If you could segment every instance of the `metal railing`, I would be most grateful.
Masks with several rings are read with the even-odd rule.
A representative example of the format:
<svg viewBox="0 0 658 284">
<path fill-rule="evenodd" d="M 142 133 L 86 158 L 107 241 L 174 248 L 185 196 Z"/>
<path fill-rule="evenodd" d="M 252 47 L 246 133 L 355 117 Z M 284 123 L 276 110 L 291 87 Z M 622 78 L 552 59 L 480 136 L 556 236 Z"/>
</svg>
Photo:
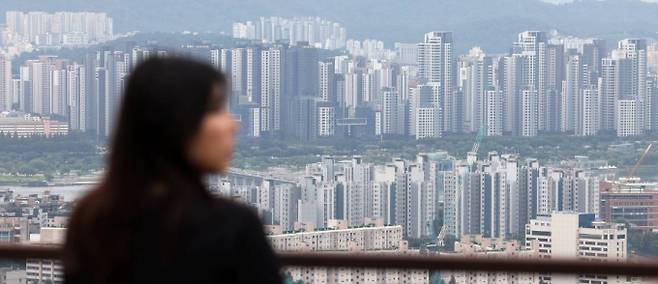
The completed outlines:
<svg viewBox="0 0 658 284">
<path fill-rule="evenodd" d="M 640 263 L 626 263 L 592 262 L 573 260 L 565 260 L 547 259 L 543 260 L 521 259 L 493 259 L 445 256 L 376 255 L 336 253 L 278 253 L 281 266 L 313 267 L 327 267 L 331 268 L 350 267 L 356 267 L 378 269 L 388 268 L 393 269 L 418 269 L 423 270 L 508 272 L 531 273 L 595 274 L 603 274 L 652 277 L 658 277 L 658 261 L 648 261 Z M 61 248 L 53 246 L 0 245 L 0 259 L 26 259 L 30 258 L 45 259 L 57 259 L 61 257 Z"/>
</svg>

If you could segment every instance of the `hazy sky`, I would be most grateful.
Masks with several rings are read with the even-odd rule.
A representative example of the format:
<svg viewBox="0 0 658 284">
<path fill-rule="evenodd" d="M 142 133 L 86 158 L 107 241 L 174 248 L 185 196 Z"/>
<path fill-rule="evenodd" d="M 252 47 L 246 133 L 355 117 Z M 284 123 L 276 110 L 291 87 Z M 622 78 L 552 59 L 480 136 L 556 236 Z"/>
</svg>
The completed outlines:
<svg viewBox="0 0 658 284">
<path fill-rule="evenodd" d="M 571 3 L 576 1 L 578 0 L 540 0 L 547 3 L 556 4 L 564 4 Z M 658 3 L 658 0 L 638 0 L 640 1 L 648 3 Z M 621 1 L 619 0 L 597 0 L 600 1 Z M 624 1 L 626 0 L 621 0 Z"/>
<path fill-rule="evenodd" d="M 464 51 L 475 45 L 482 46 L 486 51 L 505 52 L 516 38 L 517 34 L 525 30 L 557 30 L 561 33 L 578 36 L 595 36 L 613 41 L 628 37 L 655 37 L 658 30 L 658 4 L 649 4 L 645 1 L 658 2 L 658 0 L 576 0 L 545 0 L 554 3 L 572 3 L 565 5 L 551 5 L 539 0 L 414 0 L 410 1 L 390 0 L 188 0 L 0 0 L 0 21 L 4 20 L 4 10 L 85 11 L 104 11 L 115 19 L 116 32 L 141 31 L 157 31 L 174 32 L 188 30 L 193 31 L 230 32 L 233 21 L 254 20 L 261 16 L 318 16 L 340 23 L 347 28 L 349 37 L 359 39 L 371 38 L 383 40 L 390 46 L 394 42 L 416 42 L 421 41 L 424 33 L 435 30 L 454 31 L 457 47 Z"/>
</svg>

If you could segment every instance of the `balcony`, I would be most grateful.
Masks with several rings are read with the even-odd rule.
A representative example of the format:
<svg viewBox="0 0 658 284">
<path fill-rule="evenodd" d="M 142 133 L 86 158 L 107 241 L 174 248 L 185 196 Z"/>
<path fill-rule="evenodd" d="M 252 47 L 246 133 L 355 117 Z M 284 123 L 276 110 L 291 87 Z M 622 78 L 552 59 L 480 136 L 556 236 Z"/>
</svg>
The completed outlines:
<svg viewBox="0 0 658 284">
<path fill-rule="evenodd" d="M 592 262 L 573 260 L 557 260 L 499 259 L 491 259 L 447 256 L 367 255 L 340 253 L 280 253 L 279 257 L 282 267 L 309 267 L 344 268 L 418 270 L 435 271 L 452 271 L 502 273 L 523 273 L 583 275 L 612 275 L 639 278 L 645 281 L 658 279 L 658 261 L 647 261 L 640 263 L 626 263 Z M 60 256 L 61 252 L 59 247 L 50 246 L 0 245 L 0 260 L 48 259 L 57 260 Z"/>
</svg>

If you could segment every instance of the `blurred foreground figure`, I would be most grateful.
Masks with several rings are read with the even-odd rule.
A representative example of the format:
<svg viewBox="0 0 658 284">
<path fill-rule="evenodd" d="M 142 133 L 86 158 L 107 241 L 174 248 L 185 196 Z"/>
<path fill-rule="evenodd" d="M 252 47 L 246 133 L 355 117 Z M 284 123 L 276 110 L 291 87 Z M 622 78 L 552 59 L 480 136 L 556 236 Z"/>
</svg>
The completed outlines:
<svg viewBox="0 0 658 284">
<path fill-rule="evenodd" d="M 265 237 L 262 226 L 256 214 L 249 209 L 229 201 L 212 197 L 204 186 L 203 178 L 206 174 L 226 172 L 230 163 L 237 126 L 225 107 L 226 101 L 225 89 L 227 84 L 224 76 L 208 65 L 180 58 L 152 58 L 139 65 L 130 76 L 123 99 L 117 127 L 114 134 L 105 178 L 99 187 L 80 200 L 70 221 L 64 255 L 65 277 L 67 283 L 281 283 L 277 261 Z"/>
</svg>

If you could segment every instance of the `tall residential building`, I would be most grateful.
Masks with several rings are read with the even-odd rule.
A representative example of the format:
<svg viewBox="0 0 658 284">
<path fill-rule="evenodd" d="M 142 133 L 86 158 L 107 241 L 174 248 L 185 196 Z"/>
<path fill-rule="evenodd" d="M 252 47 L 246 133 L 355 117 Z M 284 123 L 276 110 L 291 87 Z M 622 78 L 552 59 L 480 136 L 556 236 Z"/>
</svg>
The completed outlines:
<svg viewBox="0 0 658 284">
<path fill-rule="evenodd" d="M 382 92 L 380 97 L 381 121 L 381 131 L 382 135 L 404 135 L 404 126 L 405 120 L 404 113 L 404 107 L 403 102 L 398 91 L 392 88 L 385 88 Z"/>
<path fill-rule="evenodd" d="M 5 111 L 12 110 L 13 106 L 13 102 L 12 81 L 11 59 L 7 55 L 0 52 L 0 111 Z"/>
<path fill-rule="evenodd" d="M 417 88 L 413 89 L 410 100 L 410 119 L 409 124 L 410 134 L 417 139 L 432 138 L 440 137 L 444 131 L 442 122 L 442 118 L 446 115 L 441 108 L 441 90 L 440 83 L 429 83 L 425 85 L 419 85 Z"/>
<path fill-rule="evenodd" d="M 437 83 L 440 88 L 440 107 L 443 111 L 442 124 L 442 129 L 448 132 L 457 132 L 462 129 L 456 129 L 457 121 L 456 113 L 458 104 L 455 99 L 455 86 L 457 77 L 456 62 L 454 55 L 454 46 L 453 37 L 451 32 L 432 32 L 425 34 L 423 42 L 418 44 L 418 76 L 421 82 L 430 83 Z"/>
<path fill-rule="evenodd" d="M 68 108 L 68 115 L 71 129 L 73 130 L 88 131 L 87 124 L 87 108 L 88 96 L 86 80 L 87 79 L 85 66 L 77 64 L 73 64 L 68 66 L 67 67 L 67 91 L 69 107 Z"/>
<path fill-rule="evenodd" d="M 231 50 L 231 69 L 230 67 L 231 94 L 230 105 L 233 112 L 237 108 L 241 98 L 246 95 L 246 72 L 247 68 L 245 67 L 246 63 L 246 48 L 239 47 Z"/>
<path fill-rule="evenodd" d="M 516 80 L 515 87 L 507 90 L 508 93 L 507 98 L 512 98 L 511 104 L 515 104 L 513 99 L 515 94 L 522 95 L 521 91 L 530 87 L 535 90 L 537 108 L 536 117 L 537 125 L 539 130 L 545 130 L 547 121 L 546 115 L 548 112 L 547 82 L 548 76 L 548 64 L 547 60 L 548 42 L 547 33 L 538 31 L 526 31 L 518 35 L 518 39 L 514 44 L 512 50 L 512 55 L 516 55 L 518 63 L 511 65 L 515 68 L 520 70 L 515 71 L 513 77 L 507 78 L 509 80 Z M 516 76 L 520 76 L 520 78 L 513 78 Z"/>
<path fill-rule="evenodd" d="M 533 88 L 529 88 L 521 90 L 520 96 L 519 127 L 519 134 L 517 134 L 521 136 L 532 137 L 537 136 L 538 132 L 539 123 L 539 105 L 537 91 Z"/>
<path fill-rule="evenodd" d="M 519 90 L 523 84 L 522 79 L 523 64 L 522 56 L 513 54 L 508 56 L 503 57 L 498 67 L 500 76 L 498 85 L 503 94 L 503 126 L 504 132 L 510 132 L 518 136 L 519 122 L 518 116 L 519 112 Z"/>
<path fill-rule="evenodd" d="M 319 137 L 331 137 L 335 135 L 336 129 L 336 117 L 335 106 L 328 102 L 322 101 L 318 101 L 316 104 L 315 118 L 316 118 L 315 122 L 317 131 L 316 136 Z"/>
<path fill-rule="evenodd" d="M 245 49 L 244 65 L 245 73 L 245 88 L 243 96 L 244 102 L 253 103 L 258 103 L 260 99 L 261 89 L 261 82 L 260 78 L 261 74 L 261 56 L 262 50 L 260 46 L 251 46 Z"/>
<path fill-rule="evenodd" d="M 63 12 L 49 13 L 37 11 L 26 12 L 14 11 L 6 11 L 6 19 L 7 27 L 12 39 L 16 42 L 22 43 L 23 42 L 38 45 L 63 45 L 76 46 L 87 45 L 107 41 L 114 38 L 113 19 L 104 13 L 80 12 Z"/>
<path fill-rule="evenodd" d="M 51 113 L 61 117 L 68 118 L 68 111 L 69 113 L 68 105 L 69 105 L 67 93 L 67 71 L 64 65 L 56 70 L 53 70 L 52 75 L 51 103 Z"/>
<path fill-rule="evenodd" d="M 639 104 L 639 100 L 631 99 L 617 99 L 615 107 L 615 126 L 616 132 L 618 137 L 634 136 L 638 136 L 644 134 L 642 127 L 640 116 L 641 112 Z"/>
<path fill-rule="evenodd" d="M 445 199 L 444 216 L 447 216 L 444 223 L 448 230 L 442 233 L 458 236 L 465 234 L 477 234 L 490 238 L 505 238 L 517 236 L 521 233 L 524 218 L 518 213 L 527 206 L 525 197 L 521 194 L 525 189 L 519 187 L 524 178 L 519 175 L 519 164 L 516 157 L 512 155 L 499 155 L 495 152 L 490 152 L 486 160 L 470 160 L 458 162 L 450 177 L 452 181 L 445 190 Z"/>
<path fill-rule="evenodd" d="M 485 92 L 484 101 L 484 126 L 486 136 L 499 136 L 503 135 L 503 97 L 501 92 L 496 90 L 489 90 Z"/>
<path fill-rule="evenodd" d="M 647 43 L 645 39 L 625 39 L 618 42 L 618 50 L 622 53 L 624 58 L 630 60 L 631 64 L 630 81 L 631 94 L 630 95 L 638 101 L 638 107 L 639 115 L 642 119 L 640 127 L 643 131 L 651 129 L 650 120 L 651 111 L 650 106 L 651 99 L 648 93 L 647 84 L 648 69 L 647 68 Z"/>
<path fill-rule="evenodd" d="M 278 132 L 281 128 L 281 99 L 283 88 L 282 76 L 284 73 L 285 61 L 285 49 L 278 47 L 274 47 L 261 52 L 260 81 L 260 98 L 258 99 L 261 110 L 260 115 L 260 131 L 265 132 Z"/>
<path fill-rule="evenodd" d="M 576 123 L 575 134 L 582 136 L 592 136 L 597 135 L 600 128 L 600 99 L 597 87 L 589 86 L 582 89 L 577 100 L 576 113 Z"/>
<path fill-rule="evenodd" d="M 108 137 L 112 132 L 116 122 L 128 73 L 131 65 L 131 54 L 120 51 L 106 50 L 100 50 L 93 55 L 89 55 L 85 62 L 84 78 L 86 98 L 85 103 L 85 126 L 87 131 L 94 130 L 101 137 Z M 93 72 L 91 75 L 86 72 Z"/>
<path fill-rule="evenodd" d="M 58 115 L 63 117 L 67 117 L 66 74 L 66 61 L 54 56 L 40 56 L 39 59 L 26 61 L 20 70 L 19 79 L 22 82 L 19 84 L 20 92 L 19 105 L 21 110 L 26 112 L 43 115 Z"/>
<path fill-rule="evenodd" d="M 128 73 L 129 62 L 127 60 L 123 52 L 105 52 L 99 56 L 103 56 L 105 73 L 105 86 L 98 86 L 105 89 L 104 103 L 103 104 L 105 117 L 103 119 L 105 132 L 100 134 L 106 137 L 110 136 L 114 129 L 114 126 L 117 122 L 119 109 Z"/>
<path fill-rule="evenodd" d="M 396 54 L 396 58 L 395 61 L 400 64 L 411 65 L 417 64 L 418 52 L 419 50 L 417 44 L 409 43 L 405 43 L 395 42 L 394 46 Z"/>
<path fill-rule="evenodd" d="M 472 48 L 467 57 L 463 58 L 461 63 L 463 72 L 460 71 L 460 77 L 463 75 L 464 78 L 460 78 L 460 82 L 464 97 L 464 118 L 465 130 L 471 132 L 477 132 L 482 128 L 486 128 L 485 109 L 485 96 L 488 91 L 495 89 L 495 71 L 493 58 L 486 56 L 483 51 L 478 48 Z"/>
<path fill-rule="evenodd" d="M 305 44 L 309 44 L 314 47 L 328 49 L 337 49 L 344 48 L 346 44 L 347 36 L 345 28 L 338 23 L 315 17 L 297 17 L 293 18 L 271 17 L 261 17 L 255 21 L 237 22 L 233 23 L 232 29 L 233 37 L 247 39 L 256 40 L 265 43 L 274 43 L 284 41 L 291 45 Z"/>
<path fill-rule="evenodd" d="M 30 87 L 29 98 L 24 99 L 30 102 L 29 104 L 32 108 L 24 110 L 27 112 L 48 115 L 50 114 L 51 91 L 52 83 L 51 85 L 52 72 L 55 68 L 52 63 L 52 58 L 45 57 L 38 60 L 30 60 L 25 62 L 29 69 L 29 75 Z"/>
<path fill-rule="evenodd" d="M 284 135 L 295 138 L 302 141 L 307 141 L 312 138 L 315 131 L 311 128 L 315 127 L 313 116 L 316 101 L 321 100 L 318 96 L 319 62 L 319 54 L 317 49 L 307 45 L 298 45 L 287 49 L 285 64 L 285 73 L 283 77 L 283 86 L 284 91 L 281 101 L 281 113 L 282 117 L 281 125 Z"/>
<path fill-rule="evenodd" d="M 620 74 L 623 69 L 623 66 L 628 65 L 626 60 L 622 59 L 604 58 L 602 61 L 602 69 L 601 78 L 599 86 L 600 104 L 601 129 L 607 131 L 612 131 L 616 129 L 615 109 L 616 101 L 619 97 L 621 86 L 621 76 Z"/>
<path fill-rule="evenodd" d="M 87 53 L 84 60 L 85 88 L 86 94 L 85 107 L 85 123 L 86 131 L 92 132 L 97 131 L 98 121 L 98 106 L 97 108 L 98 101 L 97 74 L 97 58 L 95 53 Z"/>
<path fill-rule="evenodd" d="M 319 62 L 318 65 L 319 68 L 318 73 L 319 76 L 318 81 L 318 96 L 323 100 L 335 104 L 337 101 L 336 91 L 335 66 L 333 59 L 328 59 Z"/>
<path fill-rule="evenodd" d="M 362 158 L 357 156 L 353 158 L 350 162 L 344 165 L 345 189 L 345 197 L 347 198 L 346 219 L 350 225 L 355 226 L 362 225 L 367 215 L 368 200 L 367 199 L 368 193 L 370 192 L 373 180 L 373 165 L 368 163 L 363 163 Z"/>
<path fill-rule="evenodd" d="M 560 132 L 572 132 L 575 130 L 577 122 L 577 108 L 579 104 L 578 99 L 579 99 L 583 82 L 583 68 L 582 57 L 577 54 L 572 54 L 566 57 L 566 76 L 562 89 L 560 116 Z"/>
<path fill-rule="evenodd" d="M 546 131 L 552 132 L 556 132 L 560 131 L 561 123 L 561 100 L 562 84 L 565 79 L 565 54 L 564 45 L 560 44 L 549 44 L 547 48 L 547 76 L 545 106 L 544 111 L 546 111 L 544 125 Z"/>
</svg>

